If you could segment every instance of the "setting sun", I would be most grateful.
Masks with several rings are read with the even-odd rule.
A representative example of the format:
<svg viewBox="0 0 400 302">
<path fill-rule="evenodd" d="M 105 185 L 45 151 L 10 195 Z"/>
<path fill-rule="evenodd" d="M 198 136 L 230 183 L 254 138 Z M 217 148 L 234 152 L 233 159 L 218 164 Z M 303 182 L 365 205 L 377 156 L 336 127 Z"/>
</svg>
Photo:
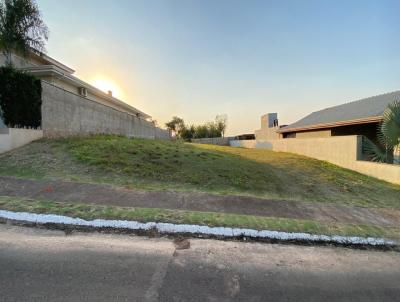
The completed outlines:
<svg viewBox="0 0 400 302">
<path fill-rule="evenodd" d="M 96 77 L 91 81 L 92 85 L 108 94 L 108 91 L 112 91 L 112 95 L 117 98 L 121 98 L 121 100 L 124 96 L 122 91 L 120 87 L 111 80 L 105 77 L 101 76 L 97 77 Z"/>
</svg>

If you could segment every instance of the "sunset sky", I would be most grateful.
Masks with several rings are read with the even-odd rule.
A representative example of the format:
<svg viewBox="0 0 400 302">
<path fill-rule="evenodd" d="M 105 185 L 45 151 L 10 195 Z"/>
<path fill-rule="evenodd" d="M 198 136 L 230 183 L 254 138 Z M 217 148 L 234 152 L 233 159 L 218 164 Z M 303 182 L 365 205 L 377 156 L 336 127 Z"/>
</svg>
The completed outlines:
<svg viewBox="0 0 400 302">
<path fill-rule="evenodd" d="M 38 0 L 38 4 L 51 33 L 47 48 L 49 55 L 75 69 L 78 77 L 103 89 L 111 89 L 117 97 L 147 113 L 163 124 L 175 114 L 189 123 L 198 123 L 211 120 L 218 114 L 228 114 L 228 134 L 251 133 L 259 127 L 259 116 L 268 112 L 277 112 L 281 124 L 291 123 L 312 111 L 356 99 L 400 89 L 400 1 L 304 1 L 206 0 L 190 1 L 148 0 L 138 1 L 72 0 L 66 1 Z"/>
</svg>

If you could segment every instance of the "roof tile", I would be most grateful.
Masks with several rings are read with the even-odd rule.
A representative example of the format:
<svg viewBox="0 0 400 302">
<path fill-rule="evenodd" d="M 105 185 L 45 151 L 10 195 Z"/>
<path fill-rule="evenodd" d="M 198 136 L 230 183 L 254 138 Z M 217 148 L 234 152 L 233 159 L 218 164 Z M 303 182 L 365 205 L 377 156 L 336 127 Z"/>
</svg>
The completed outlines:
<svg viewBox="0 0 400 302">
<path fill-rule="evenodd" d="M 378 117 L 382 116 L 383 113 L 389 104 L 396 100 L 400 100 L 400 91 L 397 91 L 388 93 L 354 101 L 314 112 L 294 123 L 282 128 L 281 131 L 285 132 L 292 129 L 294 130 L 299 128 L 310 127 L 317 125 L 341 122 Z"/>
</svg>

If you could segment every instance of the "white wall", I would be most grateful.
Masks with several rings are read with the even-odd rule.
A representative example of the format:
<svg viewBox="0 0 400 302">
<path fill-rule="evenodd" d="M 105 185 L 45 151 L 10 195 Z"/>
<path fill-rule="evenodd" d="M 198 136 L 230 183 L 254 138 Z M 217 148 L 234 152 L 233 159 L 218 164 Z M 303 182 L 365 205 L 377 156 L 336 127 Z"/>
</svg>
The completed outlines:
<svg viewBox="0 0 400 302">
<path fill-rule="evenodd" d="M 339 166 L 346 168 L 393 183 L 400 184 L 400 165 L 395 165 L 371 162 L 359 160 L 363 157 L 361 153 L 362 147 L 362 136 L 334 136 L 336 137 L 322 138 L 285 139 L 265 141 L 250 140 L 244 141 L 231 141 L 230 145 L 234 147 L 255 148 L 294 153 L 330 162 Z"/>
<path fill-rule="evenodd" d="M 28 129 L 6 128 L 2 128 L 0 131 L 0 153 L 6 152 L 16 148 L 20 147 L 33 141 L 39 139 L 43 137 L 43 131 L 41 130 Z"/>
</svg>

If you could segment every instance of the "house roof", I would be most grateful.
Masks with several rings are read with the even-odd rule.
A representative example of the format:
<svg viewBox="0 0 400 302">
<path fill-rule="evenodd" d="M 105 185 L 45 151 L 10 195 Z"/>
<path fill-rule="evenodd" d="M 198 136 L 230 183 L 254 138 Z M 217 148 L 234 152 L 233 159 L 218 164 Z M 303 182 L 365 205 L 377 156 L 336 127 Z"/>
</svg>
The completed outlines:
<svg viewBox="0 0 400 302">
<path fill-rule="evenodd" d="M 43 66 L 38 66 L 23 68 L 22 69 L 27 72 L 35 75 L 39 77 L 46 76 L 57 76 L 61 80 L 69 83 L 77 87 L 85 87 L 88 91 L 97 96 L 105 100 L 118 107 L 122 108 L 128 112 L 134 115 L 138 115 L 145 119 L 151 118 L 151 116 L 128 104 L 110 95 L 91 85 L 68 73 L 64 73 L 62 69 L 57 66 L 51 65 L 41 65 Z"/>
<path fill-rule="evenodd" d="M 281 133 L 315 129 L 335 127 L 335 126 L 339 126 L 377 122 L 381 121 L 383 113 L 389 104 L 396 100 L 400 100 L 400 91 L 393 92 L 366 98 L 314 112 L 294 123 L 282 128 L 277 131 Z"/>
<path fill-rule="evenodd" d="M 31 49 L 30 54 L 31 56 L 35 57 L 43 62 L 43 65 L 52 65 L 56 66 L 65 72 L 72 74 L 76 71 L 75 70 L 69 67 L 53 58 L 52 58 L 45 54 L 34 49 Z"/>
</svg>

